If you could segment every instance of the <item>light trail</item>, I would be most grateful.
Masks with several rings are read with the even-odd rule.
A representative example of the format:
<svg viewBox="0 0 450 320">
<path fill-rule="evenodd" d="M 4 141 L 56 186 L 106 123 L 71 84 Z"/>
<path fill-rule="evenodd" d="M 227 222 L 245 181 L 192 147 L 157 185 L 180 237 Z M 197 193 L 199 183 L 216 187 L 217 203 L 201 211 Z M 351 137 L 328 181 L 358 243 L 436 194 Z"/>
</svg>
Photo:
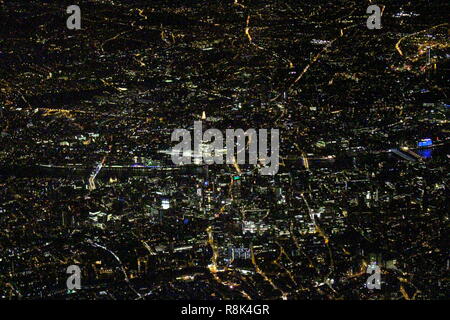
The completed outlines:
<svg viewBox="0 0 450 320">
<path fill-rule="evenodd" d="M 239 165 L 236 160 L 236 157 L 233 157 L 233 165 L 238 174 L 240 175 L 242 172 L 239 166 Z"/>
<path fill-rule="evenodd" d="M 291 237 L 297 249 L 301 251 L 301 252 L 307 259 L 309 263 L 309 266 L 314 268 L 319 275 L 320 273 L 318 269 L 315 265 L 310 257 L 305 253 L 303 249 L 300 245 L 297 238 L 294 233 L 293 223 L 291 220 L 290 227 L 290 231 Z"/>
<path fill-rule="evenodd" d="M 395 44 L 395 48 L 399 54 L 400 56 L 404 57 L 404 53 L 402 51 L 400 47 L 401 42 L 407 38 L 423 33 L 427 31 L 432 30 L 439 27 L 448 25 L 448 23 L 444 23 L 442 24 L 441 24 L 422 30 L 416 32 L 405 36 L 399 39 L 397 43 Z"/>
<path fill-rule="evenodd" d="M 250 15 L 248 15 L 247 18 L 246 23 L 246 27 L 244 32 L 248 39 L 251 44 L 252 42 L 252 38 L 249 32 L 250 28 L 249 27 L 250 19 Z"/>
<path fill-rule="evenodd" d="M 292 259 L 288 256 L 284 249 L 279 242 L 276 242 L 276 243 L 279 247 L 280 251 L 279 256 L 272 262 L 274 263 L 279 267 L 285 271 L 288 275 L 293 283 L 297 286 L 298 286 L 298 284 L 292 274 L 290 270 L 289 270 L 285 267 L 279 263 L 279 261 L 283 255 L 292 263 L 293 263 Z"/>
<path fill-rule="evenodd" d="M 356 24 L 342 29 L 341 28 L 340 32 L 339 36 L 338 36 L 329 42 L 321 51 L 316 54 L 304 68 L 297 78 L 291 84 L 288 88 L 288 92 L 290 93 L 291 92 L 294 85 L 300 81 L 303 77 L 315 63 L 316 62 L 320 59 L 323 54 L 327 52 L 330 47 L 340 38 L 344 36 L 344 30 L 347 30 L 354 27 L 359 26 Z M 281 95 L 281 93 L 274 98 L 270 100 L 272 102 L 277 100 Z"/>
<path fill-rule="evenodd" d="M 127 30 L 127 31 L 120 32 L 120 33 L 113 37 L 106 40 L 101 44 L 100 48 L 102 52 L 106 51 L 104 49 L 104 45 L 109 42 L 115 40 L 125 34 L 128 33 L 132 32 L 131 30 Z"/>
<path fill-rule="evenodd" d="M 212 226 L 208 226 L 206 230 L 208 235 L 208 243 L 210 246 L 213 252 L 213 254 L 211 258 L 211 264 L 207 266 L 209 270 L 214 279 L 220 284 L 229 288 L 232 289 L 235 287 L 239 287 L 240 285 L 241 284 L 231 282 L 229 281 L 223 281 L 218 275 L 218 273 L 224 271 L 219 269 L 217 264 L 217 260 L 219 255 L 217 246 L 214 242 L 214 239 Z M 252 300 L 250 296 L 243 290 L 238 291 L 248 300 Z"/>
<path fill-rule="evenodd" d="M 211 263 L 208 267 L 210 271 L 214 276 L 215 278 L 218 277 L 214 274 L 218 272 L 217 264 L 218 252 L 218 251 L 217 247 L 214 242 L 213 231 L 211 226 L 208 226 L 206 230 L 208 235 L 208 243 L 210 246 L 213 252 L 213 254 L 211 258 Z"/>
<path fill-rule="evenodd" d="M 274 282 L 260 269 L 257 263 L 256 258 L 254 254 L 253 245 L 250 246 L 251 258 L 252 264 L 254 265 L 256 272 L 262 276 L 264 280 L 268 282 L 274 289 L 282 293 L 283 296 L 286 296 L 286 293 L 276 286 Z"/>
<path fill-rule="evenodd" d="M 245 9 L 246 7 L 240 3 L 239 4 L 238 0 L 234 0 L 233 6 L 234 5 L 235 6 L 239 6 Z"/>
<path fill-rule="evenodd" d="M 115 259 L 119 264 L 121 270 L 124 276 L 124 279 L 125 281 L 133 292 L 140 298 L 138 299 L 142 299 L 142 295 L 133 288 L 130 282 L 130 280 L 123 265 L 123 264 L 118 256 L 112 251 L 106 247 L 95 242 L 90 239 L 89 239 L 85 241 L 91 245 L 91 246 L 95 247 L 100 248 L 110 253 Z"/>
</svg>

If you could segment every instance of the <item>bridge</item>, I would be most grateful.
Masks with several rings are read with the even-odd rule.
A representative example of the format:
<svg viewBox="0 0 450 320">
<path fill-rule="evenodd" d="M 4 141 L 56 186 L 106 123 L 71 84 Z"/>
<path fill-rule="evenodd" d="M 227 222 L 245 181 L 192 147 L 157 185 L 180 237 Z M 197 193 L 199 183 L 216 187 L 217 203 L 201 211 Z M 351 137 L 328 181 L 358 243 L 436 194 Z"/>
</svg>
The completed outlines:
<svg viewBox="0 0 450 320">
<path fill-rule="evenodd" d="M 389 149 L 388 151 L 395 154 L 396 155 L 404 159 L 405 160 L 413 162 L 414 162 L 418 161 L 410 155 L 395 148 L 396 149 Z"/>
</svg>

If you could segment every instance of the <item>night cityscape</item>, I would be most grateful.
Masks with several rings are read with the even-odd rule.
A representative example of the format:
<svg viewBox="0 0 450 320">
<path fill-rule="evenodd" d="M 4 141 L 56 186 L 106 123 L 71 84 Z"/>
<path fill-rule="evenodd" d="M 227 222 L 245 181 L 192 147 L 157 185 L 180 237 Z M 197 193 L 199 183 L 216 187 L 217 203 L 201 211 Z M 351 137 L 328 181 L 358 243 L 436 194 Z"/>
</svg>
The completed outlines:
<svg viewBox="0 0 450 320">
<path fill-rule="evenodd" d="M 450 50 L 449 1 L 383 1 L 243 0 L 173 1 L 151 0 L 0 1 L 0 300 L 446 300 L 450 294 L 449 215 L 450 110 L 449 89 Z M 369 5 L 379 5 L 381 28 L 368 28 Z M 69 5 L 81 8 L 81 28 L 70 28 Z M 180 132 L 191 149 L 176 150 L 175 132 Z M 206 130 L 215 129 L 215 139 L 207 140 Z M 264 173 L 270 156 L 271 175 Z M 239 143 L 238 128 L 247 133 Z M 78 283 L 69 270 L 79 271 Z M 202 127 L 200 136 L 195 132 L 199 123 Z"/>
</svg>

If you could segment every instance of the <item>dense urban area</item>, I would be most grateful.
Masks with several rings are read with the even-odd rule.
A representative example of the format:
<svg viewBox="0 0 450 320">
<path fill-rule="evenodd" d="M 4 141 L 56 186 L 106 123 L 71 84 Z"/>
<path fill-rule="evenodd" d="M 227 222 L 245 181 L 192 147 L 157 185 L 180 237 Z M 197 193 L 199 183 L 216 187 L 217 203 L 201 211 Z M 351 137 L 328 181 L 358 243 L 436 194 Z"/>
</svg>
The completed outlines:
<svg viewBox="0 0 450 320">
<path fill-rule="evenodd" d="M 28 1 L 0 1 L 0 299 L 61 299 L 86 300 L 171 299 L 404 300 L 448 300 L 450 269 L 449 244 L 449 46 L 448 1 L 382 1 L 381 30 L 366 27 L 368 1 L 348 0 L 319 1 L 307 0 L 109 1 Z M 201 121 L 205 129 L 280 129 L 280 163 L 277 175 L 260 175 L 259 164 L 173 164 L 171 133 L 178 128 L 193 130 L 194 121 Z M 66 25 L 68 5 L 81 7 L 82 30 L 69 30 Z M 81 289 L 68 289 L 66 269 L 73 264 L 81 269 Z M 367 288 L 368 265 L 380 266 L 381 289 Z"/>
</svg>

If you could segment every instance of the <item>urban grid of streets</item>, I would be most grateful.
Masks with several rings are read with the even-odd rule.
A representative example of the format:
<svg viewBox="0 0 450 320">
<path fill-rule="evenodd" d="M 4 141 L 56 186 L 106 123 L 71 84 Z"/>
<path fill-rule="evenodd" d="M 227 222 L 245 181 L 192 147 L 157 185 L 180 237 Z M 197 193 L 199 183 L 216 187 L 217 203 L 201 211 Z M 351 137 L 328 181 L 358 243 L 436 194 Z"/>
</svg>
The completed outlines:
<svg viewBox="0 0 450 320">
<path fill-rule="evenodd" d="M 448 3 L 437 1 L 383 1 L 380 31 L 366 28 L 366 9 L 373 1 L 342 0 L 329 2 L 282 0 L 159 1 L 80 1 L 82 30 L 67 30 L 67 1 L 28 1 L 0 1 L 0 299 L 15 299 L 446 299 L 449 288 L 448 222 L 448 94 L 449 46 Z M 205 129 L 280 128 L 280 170 L 275 176 L 261 176 L 256 165 L 237 164 L 176 166 L 170 161 L 171 133 L 178 128 L 191 129 L 196 120 L 202 120 Z M 381 270 L 381 290 L 369 290 L 366 285 L 368 265 L 377 264 Z M 66 269 L 72 264 L 81 267 L 81 290 L 68 290 Z"/>
</svg>

